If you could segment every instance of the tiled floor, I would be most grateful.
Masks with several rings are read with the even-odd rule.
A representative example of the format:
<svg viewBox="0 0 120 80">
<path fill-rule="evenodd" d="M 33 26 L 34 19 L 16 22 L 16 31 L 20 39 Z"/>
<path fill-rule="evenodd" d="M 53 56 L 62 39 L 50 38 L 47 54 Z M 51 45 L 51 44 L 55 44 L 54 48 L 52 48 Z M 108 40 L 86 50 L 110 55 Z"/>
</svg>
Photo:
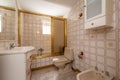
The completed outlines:
<svg viewBox="0 0 120 80">
<path fill-rule="evenodd" d="M 61 72 L 59 71 L 54 67 L 49 67 L 51 68 L 46 68 L 41 70 L 33 71 L 32 74 L 32 80 L 76 80 L 76 75 L 77 73 L 71 70 L 66 70 Z"/>
</svg>

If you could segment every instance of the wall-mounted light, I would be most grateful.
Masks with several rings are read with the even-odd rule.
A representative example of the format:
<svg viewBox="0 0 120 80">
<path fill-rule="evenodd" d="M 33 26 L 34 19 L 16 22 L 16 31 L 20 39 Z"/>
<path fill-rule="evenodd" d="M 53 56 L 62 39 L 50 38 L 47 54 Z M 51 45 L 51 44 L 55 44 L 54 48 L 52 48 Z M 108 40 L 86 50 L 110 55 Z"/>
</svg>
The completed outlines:
<svg viewBox="0 0 120 80">
<path fill-rule="evenodd" d="M 76 14 L 78 15 L 70 19 L 73 20 L 79 20 L 83 17 L 83 13 L 82 12 L 78 14 Z"/>
<path fill-rule="evenodd" d="M 79 20 L 83 15 L 83 13 L 80 13 L 79 16 Z"/>
</svg>

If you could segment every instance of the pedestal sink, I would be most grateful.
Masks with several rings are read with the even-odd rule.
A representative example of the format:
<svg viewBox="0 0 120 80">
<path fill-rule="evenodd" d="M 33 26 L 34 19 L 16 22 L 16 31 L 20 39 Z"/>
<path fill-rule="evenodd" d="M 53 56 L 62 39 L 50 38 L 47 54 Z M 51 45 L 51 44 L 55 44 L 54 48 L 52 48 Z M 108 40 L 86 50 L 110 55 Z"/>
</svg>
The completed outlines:
<svg viewBox="0 0 120 80">
<path fill-rule="evenodd" d="M 0 55 L 13 54 L 19 54 L 28 52 L 34 49 L 34 47 L 30 46 L 26 46 L 24 47 L 15 47 L 11 49 L 6 49 L 4 48 L 0 49 Z"/>
<path fill-rule="evenodd" d="M 30 68 L 31 70 L 30 64 L 31 66 L 30 56 L 34 53 L 33 50 L 34 52 L 34 47 L 30 46 L 25 46 L 27 47 L 17 47 L 10 49 L 0 49 L 0 80 L 30 80 L 31 76 L 31 72 Z"/>
</svg>

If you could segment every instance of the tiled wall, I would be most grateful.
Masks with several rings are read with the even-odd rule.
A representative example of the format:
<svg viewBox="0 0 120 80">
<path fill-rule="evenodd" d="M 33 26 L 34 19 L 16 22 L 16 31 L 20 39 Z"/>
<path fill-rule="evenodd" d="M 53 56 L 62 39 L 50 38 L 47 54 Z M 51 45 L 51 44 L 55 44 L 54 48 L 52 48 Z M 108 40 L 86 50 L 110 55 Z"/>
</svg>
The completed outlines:
<svg viewBox="0 0 120 80">
<path fill-rule="evenodd" d="M 0 34 L 0 48 L 8 48 L 9 44 L 12 42 L 17 43 L 16 38 L 15 40 L 16 36 L 16 33 L 15 32 L 16 28 L 15 23 L 16 25 L 15 21 L 16 19 L 15 15 L 15 11 L 5 9 L 1 8 L 0 9 L 0 14 L 4 15 L 3 16 L 2 21 L 2 32 Z"/>
<path fill-rule="evenodd" d="M 8 10 L 0 8 L 0 14 L 2 14 L 2 33 L 0 33 L 0 40 L 14 40 L 15 38 L 15 11 Z"/>
<path fill-rule="evenodd" d="M 22 34 L 23 32 L 22 39 L 22 46 L 34 46 L 36 49 L 43 48 L 44 50 L 43 54 L 44 53 L 50 53 L 51 51 L 51 35 L 42 34 L 42 28 L 45 24 L 45 27 L 47 25 L 51 25 L 51 18 L 49 17 L 41 16 L 30 14 L 24 13 L 23 18 L 23 23 L 24 21 L 23 26 L 23 30 Z"/>
<path fill-rule="evenodd" d="M 108 29 L 90 30 L 85 30 L 84 27 L 84 15 L 79 19 L 77 19 L 79 13 L 82 12 L 84 13 L 84 0 L 80 0 L 74 5 L 70 13 L 69 12 L 67 33 L 68 37 L 67 41 L 68 47 L 72 47 L 74 50 L 74 56 L 75 60 L 74 63 L 74 67 L 80 69 L 82 71 L 90 68 L 94 68 L 96 65 L 100 71 L 108 71 L 112 77 L 113 76 L 118 77 L 118 59 L 117 55 L 118 55 L 117 49 L 118 50 L 118 31 L 117 27 L 120 27 L 118 26 L 116 21 L 117 19 L 116 15 L 117 11 L 116 7 L 115 7 L 116 5 L 114 5 L 113 20 L 113 24 L 114 28 Z M 78 56 L 81 51 L 85 52 L 84 53 L 84 58 L 82 60 L 78 58 Z M 114 1 L 113 5 L 116 2 L 113 0 Z M 120 35 L 120 32 L 119 33 Z"/>
</svg>

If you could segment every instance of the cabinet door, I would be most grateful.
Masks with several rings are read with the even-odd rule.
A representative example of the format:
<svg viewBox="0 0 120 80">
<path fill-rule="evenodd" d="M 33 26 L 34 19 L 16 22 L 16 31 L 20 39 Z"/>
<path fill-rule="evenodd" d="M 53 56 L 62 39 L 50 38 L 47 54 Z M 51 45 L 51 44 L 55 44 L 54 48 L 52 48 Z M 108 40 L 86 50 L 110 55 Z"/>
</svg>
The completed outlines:
<svg viewBox="0 0 120 80">
<path fill-rule="evenodd" d="M 105 15 L 105 0 L 85 0 L 85 21 L 90 21 L 91 20 Z"/>
</svg>

